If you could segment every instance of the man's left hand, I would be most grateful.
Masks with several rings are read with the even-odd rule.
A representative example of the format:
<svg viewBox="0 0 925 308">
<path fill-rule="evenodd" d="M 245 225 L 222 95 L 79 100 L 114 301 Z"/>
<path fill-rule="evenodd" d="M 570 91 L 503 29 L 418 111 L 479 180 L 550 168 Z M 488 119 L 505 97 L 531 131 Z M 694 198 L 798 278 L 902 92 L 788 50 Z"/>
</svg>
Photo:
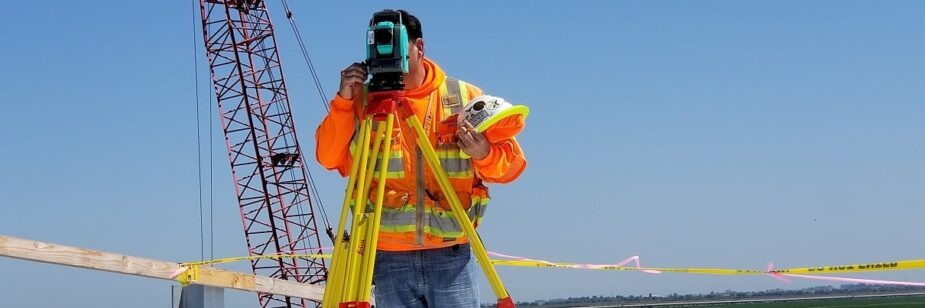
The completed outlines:
<svg viewBox="0 0 925 308">
<path fill-rule="evenodd" d="M 458 141 L 457 144 L 463 151 L 465 153 L 477 161 L 485 158 L 488 156 L 490 149 L 490 144 L 485 136 L 477 131 L 468 121 L 464 121 L 464 125 L 460 126 L 456 133 Z"/>
</svg>

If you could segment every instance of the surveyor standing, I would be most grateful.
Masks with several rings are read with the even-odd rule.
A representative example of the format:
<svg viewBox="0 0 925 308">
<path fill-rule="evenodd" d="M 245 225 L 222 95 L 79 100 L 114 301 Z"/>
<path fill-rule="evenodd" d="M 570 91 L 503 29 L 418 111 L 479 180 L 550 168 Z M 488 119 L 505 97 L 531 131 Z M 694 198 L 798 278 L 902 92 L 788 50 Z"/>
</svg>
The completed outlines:
<svg viewBox="0 0 925 308">
<path fill-rule="evenodd" d="M 468 241 L 452 213 L 448 202 L 428 167 L 412 136 L 413 129 L 397 120 L 390 151 L 374 275 L 376 305 L 383 307 L 480 307 L 475 266 Z M 452 114 L 461 112 L 470 99 L 484 95 L 480 89 L 466 82 L 449 77 L 435 62 L 425 56 L 425 47 L 420 20 L 403 10 L 398 10 L 408 33 L 408 73 L 403 75 L 406 97 L 413 111 L 423 125 L 460 200 L 475 225 L 480 223 L 489 200 L 487 183 L 508 183 L 516 180 L 526 167 L 526 160 L 520 145 L 513 137 L 489 132 L 480 133 L 469 123 L 459 124 L 454 142 L 440 142 L 436 132 Z M 337 170 L 343 177 L 349 174 L 352 156 L 359 142 L 357 128 L 365 98 L 364 85 L 368 76 L 365 64 L 355 63 L 341 71 L 340 89 L 331 102 L 330 111 L 316 130 L 316 157 L 320 164 L 330 170 Z"/>
</svg>

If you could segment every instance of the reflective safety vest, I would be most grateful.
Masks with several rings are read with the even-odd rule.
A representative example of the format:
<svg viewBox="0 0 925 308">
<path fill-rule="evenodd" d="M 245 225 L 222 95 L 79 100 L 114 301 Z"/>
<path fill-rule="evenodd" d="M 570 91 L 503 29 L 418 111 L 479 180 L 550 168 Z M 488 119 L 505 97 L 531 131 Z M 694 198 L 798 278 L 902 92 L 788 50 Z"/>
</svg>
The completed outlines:
<svg viewBox="0 0 925 308">
<path fill-rule="evenodd" d="M 441 191 L 414 140 L 402 136 L 414 136 L 412 128 L 396 117 L 393 133 L 393 142 L 389 146 L 387 178 L 378 243 L 378 249 L 390 251 L 416 250 L 446 247 L 468 242 L 462 229 L 456 221 L 446 197 Z M 428 132 L 440 162 L 470 219 L 476 227 L 480 224 L 490 199 L 487 188 L 478 177 L 470 158 L 464 155 L 455 142 L 438 142 L 435 133 L 435 126 L 452 114 L 461 112 L 470 98 L 470 91 L 479 95 L 481 91 L 460 80 L 448 77 L 431 97 L 423 125 Z M 367 211 L 372 212 L 379 170 L 375 170 L 367 204 Z M 356 130 L 348 148 L 352 159 L 359 142 Z M 377 155 L 376 166 L 383 157 L 381 151 Z M 373 132 L 378 128 L 373 124 Z M 372 149 L 372 140 L 368 146 Z M 365 92 L 363 98 L 365 106 Z"/>
</svg>

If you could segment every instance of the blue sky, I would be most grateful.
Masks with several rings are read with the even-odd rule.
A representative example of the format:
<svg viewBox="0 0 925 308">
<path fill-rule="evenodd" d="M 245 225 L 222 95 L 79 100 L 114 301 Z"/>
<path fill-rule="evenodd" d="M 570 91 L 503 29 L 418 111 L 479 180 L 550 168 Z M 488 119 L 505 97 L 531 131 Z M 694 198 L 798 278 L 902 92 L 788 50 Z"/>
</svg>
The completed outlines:
<svg viewBox="0 0 925 308">
<path fill-rule="evenodd" d="M 558 261 L 611 263 L 636 254 L 649 266 L 763 269 L 768 263 L 788 267 L 924 258 L 921 217 L 925 217 L 925 14 L 925 3 L 913 1 L 875 1 L 551 2 L 340 2 L 290 1 L 328 97 L 335 93 L 338 70 L 363 56 L 364 26 L 372 12 L 385 8 L 405 8 L 422 18 L 428 55 L 452 75 L 470 81 L 490 93 L 531 107 L 527 129 L 519 136 L 530 165 L 518 182 L 492 188 L 493 202 L 480 232 L 491 251 Z M 0 91 L 0 127 L 5 132 L 0 153 L 0 234 L 167 260 L 183 261 L 200 259 L 195 65 L 198 61 L 204 204 L 214 203 L 214 239 L 205 238 L 217 258 L 246 254 L 225 150 L 214 109 L 206 64 L 190 1 L 10 2 L 0 13 Z M 0 258 L 0 289 L 9 306 L 160 307 L 168 306 L 171 283 Z M 658 294 L 807 287 L 820 282 L 783 283 L 767 277 L 728 277 L 516 268 L 498 269 L 515 300 L 598 295 Z M 313 153 L 313 130 L 325 113 L 278 1 L 270 1 L 297 126 L 305 153 Z M 310 166 L 330 217 L 338 212 L 344 180 L 314 165 Z M 925 282 L 925 273 L 918 271 L 853 276 Z M 252 294 L 228 291 L 228 307 L 253 307 L 257 301 Z M 482 298 L 491 301 L 491 290 L 483 280 Z M 209 183 L 210 143 L 213 183 Z M 228 268 L 247 271 L 246 263 Z"/>
</svg>

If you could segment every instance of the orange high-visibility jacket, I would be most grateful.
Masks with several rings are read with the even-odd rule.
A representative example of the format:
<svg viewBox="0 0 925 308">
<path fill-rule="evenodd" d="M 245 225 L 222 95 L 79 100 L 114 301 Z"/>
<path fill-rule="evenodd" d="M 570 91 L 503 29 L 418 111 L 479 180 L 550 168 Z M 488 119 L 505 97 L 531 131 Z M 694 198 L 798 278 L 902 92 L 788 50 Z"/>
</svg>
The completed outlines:
<svg viewBox="0 0 925 308">
<path fill-rule="evenodd" d="M 393 134 L 395 140 L 390 148 L 385 195 L 377 249 L 399 251 L 439 248 L 467 242 L 462 229 L 455 220 L 445 198 L 422 156 L 418 157 L 415 141 L 402 136 L 413 136 L 412 129 L 396 118 Z M 487 158 L 476 160 L 464 156 L 456 143 L 439 143 L 435 132 L 439 124 L 461 105 L 482 94 L 480 89 L 465 82 L 447 77 L 437 64 L 425 58 L 423 62 L 426 73 L 423 85 L 405 93 L 414 113 L 429 132 L 431 141 L 468 215 L 477 227 L 489 201 L 488 189 L 483 183 L 508 183 L 514 181 L 527 166 L 522 149 L 514 138 L 493 141 Z M 316 158 L 321 165 L 330 170 L 337 170 L 342 177 L 348 175 L 354 152 L 360 141 L 356 139 L 361 107 L 366 102 L 362 89 L 353 94 L 354 102 L 337 95 L 331 102 L 331 110 L 316 130 Z M 371 192 L 368 203 L 372 203 L 374 196 Z M 376 187 L 377 170 L 372 187 Z M 424 117 L 429 109 L 430 117 Z"/>
</svg>

